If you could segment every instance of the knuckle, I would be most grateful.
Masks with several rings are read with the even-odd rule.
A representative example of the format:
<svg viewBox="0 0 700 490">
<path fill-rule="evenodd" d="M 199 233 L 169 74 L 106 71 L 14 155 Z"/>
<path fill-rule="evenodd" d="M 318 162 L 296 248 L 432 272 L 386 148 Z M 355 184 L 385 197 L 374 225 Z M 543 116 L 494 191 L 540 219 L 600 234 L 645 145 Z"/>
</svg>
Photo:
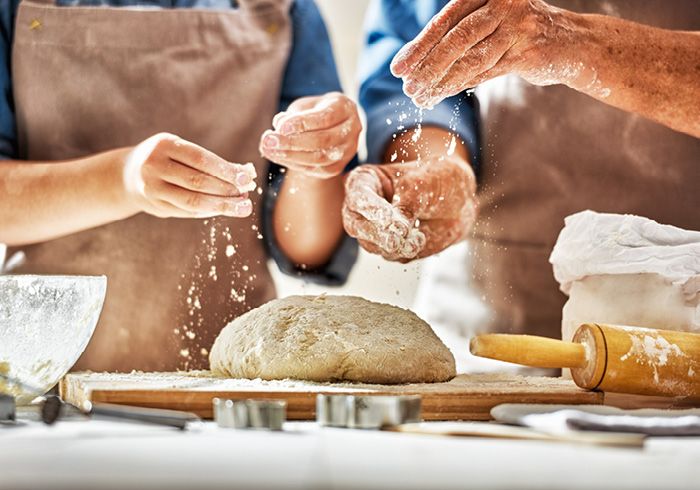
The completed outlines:
<svg viewBox="0 0 700 490">
<path fill-rule="evenodd" d="M 345 99 L 346 97 L 344 94 L 338 91 L 333 91 L 326 94 L 325 97 L 330 99 L 339 100 Z"/>
<path fill-rule="evenodd" d="M 173 142 L 171 139 L 163 138 L 159 138 L 157 142 L 153 148 L 153 152 L 150 154 L 159 153 L 163 153 L 167 152 L 171 147 L 172 149 Z"/>
<path fill-rule="evenodd" d="M 191 163 L 197 166 L 198 167 L 204 167 L 208 164 L 208 159 L 204 153 L 200 150 L 195 150 L 192 155 L 191 158 Z"/>
<path fill-rule="evenodd" d="M 233 210 L 234 206 L 230 204 L 226 201 L 222 200 L 217 203 L 216 208 L 219 213 L 227 213 Z"/>
<path fill-rule="evenodd" d="M 335 110 L 334 107 L 330 107 L 323 109 L 319 114 L 319 123 L 322 125 L 329 125 L 332 121 Z"/>
<path fill-rule="evenodd" d="M 333 149 L 329 149 L 328 151 L 324 150 L 315 151 L 313 154 L 313 163 L 325 165 L 325 164 L 329 164 L 333 162 L 334 153 Z"/>
<path fill-rule="evenodd" d="M 194 193 L 190 193 L 192 194 L 189 194 L 186 200 L 186 204 L 191 208 L 195 209 L 199 209 L 202 205 L 203 200 L 201 195 Z"/>
<path fill-rule="evenodd" d="M 446 39 L 446 43 L 445 47 L 448 51 L 448 53 L 450 49 L 458 49 L 467 45 L 471 44 L 473 35 L 473 30 L 466 27 L 464 23 L 460 23 L 451 31 L 449 35 L 449 39 Z"/>
<path fill-rule="evenodd" d="M 205 176 L 201 173 L 197 172 L 193 172 L 189 177 L 189 183 L 191 187 L 196 190 L 201 190 L 204 186 L 205 180 Z"/>
<path fill-rule="evenodd" d="M 180 138 L 172 133 L 164 132 L 159 132 L 150 138 L 157 141 L 157 146 L 170 146 L 174 143 L 180 140 Z"/>
<path fill-rule="evenodd" d="M 346 96 L 341 94 L 340 98 L 339 96 L 338 102 L 340 106 L 344 112 L 349 113 L 355 109 L 355 104 L 350 98 Z"/>
<path fill-rule="evenodd" d="M 433 18 L 430 22 L 428 26 L 429 29 L 435 31 L 447 31 L 451 26 L 454 13 L 450 11 L 444 11 L 444 15 L 439 15 Z M 437 37 L 437 32 L 429 32 L 431 33 L 426 33 L 428 38 L 432 38 Z"/>
</svg>

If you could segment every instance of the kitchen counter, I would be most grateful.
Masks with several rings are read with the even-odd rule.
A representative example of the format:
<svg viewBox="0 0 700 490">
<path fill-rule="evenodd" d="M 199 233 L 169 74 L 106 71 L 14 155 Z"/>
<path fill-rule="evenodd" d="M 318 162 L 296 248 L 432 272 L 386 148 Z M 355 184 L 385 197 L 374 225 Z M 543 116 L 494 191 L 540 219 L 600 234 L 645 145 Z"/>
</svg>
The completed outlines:
<svg viewBox="0 0 700 490">
<path fill-rule="evenodd" d="M 558 488 L 675 489 L 697 489 L 700 478 L 700 438 L 659 438 L 647 440 L 644 449 L 597 447 L 565 443 L 429 436 L 340 429 L 321 429 L 309 422 L 287 423 L 284 433 L 277 433 L 220 429 L 210 422 L 204 422 L 185 432 L 165 428 L 98 421 L 62 421 L 52 428 L 32 421 L 21 427 L 0 427 L 0 489 L 97 488 L 167 488 L 171 489 L 238 488 L 411 488 L 550 489 Z"/>
</svg>

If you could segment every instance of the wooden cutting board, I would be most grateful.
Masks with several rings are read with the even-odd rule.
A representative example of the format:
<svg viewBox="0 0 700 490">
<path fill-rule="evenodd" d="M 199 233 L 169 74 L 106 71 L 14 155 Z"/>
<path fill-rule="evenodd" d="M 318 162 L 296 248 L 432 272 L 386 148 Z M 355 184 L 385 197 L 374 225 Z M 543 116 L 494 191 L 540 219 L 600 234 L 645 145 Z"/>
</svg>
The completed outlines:
<svg viewBox="0 0 700 490">
<path fill-rule="evenodd" d="M 315 416 L 315 399 L 317 394 L 343 394 L 388 395 L 417 394 L 422 396 L 424 420 L 490 420 L 490 408 L 503 403 L 571 404 L 602 404 L 603 393 L 581 390 L 570 380 L 561 378 L 529 377 L 501 374 L 461 375 L 446 383 L 395 385 L 381 385 L 346 383 L 327 384 L 292 380 L 270 381 L 215 378 L 207 371 L 171 373 L 147 373 L 135 372 L 126 374 L 104 373 L 73 373 L 65 376 L 60 385 L 61 396 L 67 401 L 77 405 L 90 401 L 189 411 L 205 418 L 212 418 L 212 399 L 216 397 L 232 399 L 284 399 L 288 402 L 287 418 L 291 420 L 313 420 Z"/>
</svg>

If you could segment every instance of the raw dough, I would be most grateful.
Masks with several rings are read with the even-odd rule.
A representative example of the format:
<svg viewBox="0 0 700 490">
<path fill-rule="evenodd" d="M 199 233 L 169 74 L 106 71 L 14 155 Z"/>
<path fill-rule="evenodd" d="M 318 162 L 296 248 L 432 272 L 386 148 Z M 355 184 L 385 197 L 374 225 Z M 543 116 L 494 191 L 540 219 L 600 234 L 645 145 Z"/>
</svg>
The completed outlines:
<svg viewBox="0 0 700 490">
<path fill-rule="evenodd" d="M 454 358 L 449 350 L 434 333 L 429 325 L 412 312 L 394 306 L 375 303 L 356 296 L 295 296 L 274 300 L 239 317 L 224 328 L 216 340 L 210 354 L 211 369 L 215 374 L 237 378 L 285 379 L 289 378 L 314 381 L 348 381 L 385 384 L 439 382 L 447 381 L 456 375 Z"/>
</svg>

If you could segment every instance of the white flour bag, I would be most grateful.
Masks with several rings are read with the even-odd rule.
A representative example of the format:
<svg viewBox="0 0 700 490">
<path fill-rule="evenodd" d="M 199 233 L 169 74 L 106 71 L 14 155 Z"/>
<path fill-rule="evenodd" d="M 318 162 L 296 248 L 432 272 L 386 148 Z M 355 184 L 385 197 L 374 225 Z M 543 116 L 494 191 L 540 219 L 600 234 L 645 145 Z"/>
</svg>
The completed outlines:
<svg viewBox="0 0 700 490">
<path fill-rule="evenodd" d="M 554 275 L 562 291 L 570 297 L 563 309 L 562 338 L 569 341 L 578 327 L 583 323 L 593 322 L 674 330 L 700 332 L 700 232 L 684 230 L 673 226 L 663 225 L 646 218 L 630 215 L 604 214 L 591 211 L 584 211 L 567 217 L 549 260 L 553 264 Z"/>
</svg>

